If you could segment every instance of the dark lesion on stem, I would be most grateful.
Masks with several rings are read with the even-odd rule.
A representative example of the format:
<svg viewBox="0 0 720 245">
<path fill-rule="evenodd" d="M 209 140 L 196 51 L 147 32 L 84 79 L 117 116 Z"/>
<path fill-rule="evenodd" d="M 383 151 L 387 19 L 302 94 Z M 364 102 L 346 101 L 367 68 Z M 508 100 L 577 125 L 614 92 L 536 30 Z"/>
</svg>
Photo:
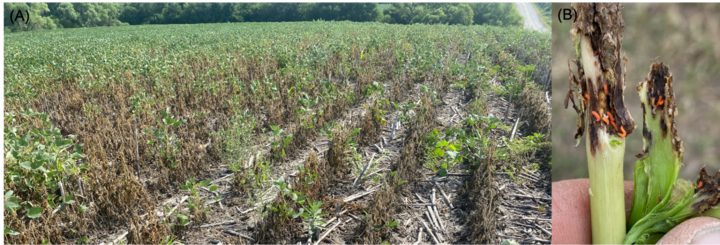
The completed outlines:
<svg viewBox="0 0 720 245">
<path fill-rule="evenodd" d="M 675 122 L 675 118 L 678 113 L 673 90 L 673 77 L 669 70 L 669 66 L 661 62 L 659 64 L 657 61 L 651 64 L 648 76 L 645 80 L 638 85 L 638 91 L 641 91 L 641 88 L 647 87 L 646 91 L 647 101 L 642 101 L 643 116 L 647 117 L 649 112 L 652 119 L 659 119 L 660 137 L 665 140 L 669 135 L 672 139 L 673 150 L 681 156 L 683 151 L 682 142 L 677 133 Z M 652 142 L 653 136 L 652 132 L 649 132 L 647 123 L 643 124 L 643 134 L 647 143 L 642 155 L 646 154 Z"/>
<path fill-rule="evenodd" d="M 709 176 L 706 171 L 705 167 L 703 167 L 700 172 L 696 187 L 695 195 L 701 197 L 701 201 L 692 203 L 693 211 L 702 213 L 715 206 L 720 202 L 720 172 L 718 172 L 713 176 Z"/>
<path fill-rule="evenodd" d="M 583 64 L 578 60 L 573 60 L 579 74 L 575 77 L 569 65 L 570 75 L 569 74 L 570 85 L 564 104 L 566 109 L 570 101 L 578 114 L 578 123 L 575 138 L 579 139 L 585 131 L 589 131 L 589 139 L 591 146 L 591 154 L 595 154 L 599 147 L 598 133 L 602 130 L 620 137 L 624 137 L 632 133 L 635 128 L 635 124 L 624 103 L 625 71 L 621 61 L 627 62 L 627 58 L 619 56 L 623 37 L 624 23 L 621 13 L 622 6 L 618 3 L 603 4 L 595 3 L 577 3 L 571 6 L 577 10 L 577 20 L 573 24 L 571 32 L 576 45 L 581 49 L 586 48 L 581 46 L 578 40 L 585 37 L 589 41 L 593 57 L 595 64 Z M 586 76 L 585 69 L 600 69 L 595 73 L 599 76 L 591 78 Z M 593 86 L 591 79 L 595 81 Z"/>
</svg>

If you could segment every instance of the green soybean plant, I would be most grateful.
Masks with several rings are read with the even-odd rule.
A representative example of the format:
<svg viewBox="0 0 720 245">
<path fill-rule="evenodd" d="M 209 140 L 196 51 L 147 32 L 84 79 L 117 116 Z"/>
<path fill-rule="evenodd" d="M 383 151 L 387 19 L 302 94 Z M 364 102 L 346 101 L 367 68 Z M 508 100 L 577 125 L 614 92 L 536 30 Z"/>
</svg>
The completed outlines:
<svg viewBox="0 0 720 245">
<path fill-rule="evenodd" d="M 183 214 L 179 213 L 179 211 L 177 210 L 172 210 L 168 207 L 164 205 L 165 217 L 169 217 L 161 222 L 169 226 L 170 228 L 175 231 L 180 231 L 184 229 L 184 227 L 188 226 L 190 222 L 189 217 Z M 170 220 L 175 217 L 175 220 Z"/>
<path fill-rule="evenodd" d="M 271 151 L 274 153 L 274 157 L 279 158 L 286 156 L 285 151 L 289 143 L 292 139 L 293 134 L 288 134 L 282 129 L 278 126 L 274 125 L 271 125 L 273 140 L 271 143 Z"/>
<path fill-rule="evenodd" d="M 205 203 L 205 199 L 199 196 L 199 189 L 202 187 L 207 187 L 210 192 L 216 191 L 218 187 L 214 185 L 209 186 L 211 181 L 210 179 L 200 182 L 196 182 L 194 178 L 190 178 L 184 185 L 180 185 L 182 190 L 189 191 L 191 195 L 188 199 L 188 207 L 190 211 L 198 213 L 203 217 L 205 216 L 206 212 L 210 210 L 210 207 L 204 207 Z M 220 200 L 221 196 L 215 196 L 215 200 Z"/>
<path fill-rule="evenodd" d="M 157 146 L 151 148 L 155 149 L 154 154 L 161 157 L 166 166 L 173 168 L 177 167 L 178 162 L 176 161 L 175 156 L 179 151 L 180 142 L 178 140 L 176 135 L 171 132 L 172 128 L 181 126 L 186 120 L 182 119 L 175 119 L 169 112 L 170 107 L 165 111 L 161 111 L 162 116 L 155 118 L 159 123 L 158 128 L 150 129 L 145 129 L 143 133 L 155 136 L 155 141 L 151 140 L 148 140 L 147 144 L 151 146 Z"/>
<path fill-rule="evenodd" d="M 308 232 L 308 236 L 317 236 L 322 229 L 326 229 L 325 225 L 326 223 L 321 217 L 329 215 L 326 213 L 322 213 L 322 209 L 320 208 L 324 202 L 318 201 L 316 202 L 308 202 L 303 211 L 302 207 L 299 212 L 295 214 L 295 218 L 299 214 L 303 219 L 303 223 L 305 227 Z"/>
<path fill-rule="evenodd" d="M 175 240 L 175 237 L 171 235 L 168 235 L 158 244 L 163 245 L 183 245 L 183 243 L 181 243 Z"/>
<path fill-rule="evenodd" d="M 451 139 L 441 140 L 438 137 L 439 133 L 437 129 L 433 129 L 426 138 L 427 148 L 426 157 L 426 166 L 432 170 L 437 171 L 439 176 L 446 176 L 449 168 L 453 168 L 454 164 L 462 162 L 463 157 L 459 154 L 462 147 L 462 143 L 458 143 Z"/>
<path fill-rule="evenodd" d="M 66 205 L 74 203 L 72 194 L 64 190 L 61 183 L 66 183 L 72 178 L 81 178 L 86 166 L 80 161 L 84 156 L 81 151 L 82 144 L 73 144 L 74 139 L 70 137 L 63 137 L 59 129 L 51 124 L 46 113 L 38 113 L 31 110 L 23 111 L 20 116 L 33 120 L 40 120 L 40 126 L 36 129 L 27 123 L 17 126 L 7 126 L 4 131 L 7 167 L 5 171 L 5 184 L 12 183 L 17 186 L 16 192 L 10 191 L 5 193 L 5 208 L 10 211 L 21 207 L 25 212 L 25 216 L 29 218 L 39 218 L 43 210 L 42 205 L 36 205 L 41 202 L 47 202 L 51 208 L 59 207 L 60 211 L 65 210 Z M 6 125 L 13 125 L 17 119 L 14 113 L 5 113 Z M 59 189 L 64 196 L 55 196 Z M 45 195 L 36 195 L 41 191 L 45 192 Z M 25 199 L 21 201 L 14 194 Z"/>
</svg>

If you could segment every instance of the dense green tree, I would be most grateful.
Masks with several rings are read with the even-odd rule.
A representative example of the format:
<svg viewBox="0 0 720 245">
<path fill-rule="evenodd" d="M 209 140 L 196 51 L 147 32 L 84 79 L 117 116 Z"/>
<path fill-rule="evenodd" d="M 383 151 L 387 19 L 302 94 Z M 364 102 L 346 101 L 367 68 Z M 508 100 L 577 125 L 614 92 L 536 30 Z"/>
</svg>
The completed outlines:
<svg viewBox="0 0 720 245">
<path fill-rule="evenodd" d="M 45 3 L 30 3 L 30 5 L 23 3 L 4 3 L 4 16 L 9 16 L 10 18 L 14 18 L 13 21 L 17 20 L 14 25 L 9 19 L 5 19 L 5 24 L 6 30 L 15 31 L 24 31 L 44 29 L 55 29 L 56 27 L 55 21 L 51 17 L 44 15 L 50 11 L 48 5 Z M 14 19 L 18 16 L 17 11 L 22 11 L 21 16 L 26 19 L 30 18 L 27 24 L 20 19 Z M 13 17 L 9 14 L 14 10 Z M 31 16 L 25 16 L 29 14 Z"/>
<path fill-rule="evenodd" d="M 385 20 L 386 23 L 397 24 L 410 24 L 413 17 L 413 3 L 393 3 L 392 6 L 384 10 L 384 15 L 389 16 Z"/>
<path fill-rule="evenodd" d="M 61 28 L 62 27 L 70 28 L 79 26 L 78 19 L 79 15 L 71 3 L 64 2 L 59 4 L 56 11 L 56 16 Z"/>
<path fill-rule="evenodd" d="M 179 3 L 169 3 L 163 8 L 161 13 L 163 18 L 162 23 L 167 24 L 172 24 L 181 23 L 180 20 L 183 10 L 183 6 Z"/>
<path fill-rule="evenodd" d="M 384 11 L 384 15 L 381 21 L 388 23 L 399 24 L 409 24 L 418 23 L 435 24 L 439 23 L 448 24 L 453 24 L 470 25 L 474 23 L 475 13 L 469 4 L 465 3 L 395 3 Z"/>
<path fill-rule="evenodd" d="M 447 17 L 446 13 L 441 9 L 443 8 L 438 8 L 427 14 L 421 14 L 417 16 L 422 16 L 422 19 L 418 23 L 437 24 L 442 23 L 446 21 Z"/>
<path fill-rule="evenodd" d="M 470 25 L 474 23 L 474 12 L 471 7 L 467 4 L 463 3 L 456 6 L 449 6 L 446 11 L 447 15 L 447 24 L 453 24 Z"/>
<path fill-rule="evenodd" d="M 303 21 L 302 15 L 299 10 L 301 3 L 235 3 L 232 14 L 234 21 L 257 22 L 278 22 L 299 21 Z"/>
<path fill-rule="evenodd" d="M 518 26 L 522 25 L 524 20 L 518 11 L 516 5 L 513 3 L 470 3 L 470 6 L 474 12 L 474 23 L 480 25 L 484 24 L 496 26 Z"/>
<path fill-rule="evenodd" d="M 14 6 L 13 2 L 7 1 L 3 1 L 3 27 L 9 29 L 12 24 L 10 21 L 10 13 L 13 9 L 14 11 L 15 4 Z"/>
<path fill-rule="evenodd" d="M 481 24 L 504 26 L 519 26 L 522 22 L 522 18 L 517 11 L 514 4 L 508 3 L 396 3 L 381 12 L 376 3 L 68 3 L 5 3 L 5 16 L 14 9 L 29 10 L 32 16 L 30 24 L 13 25 L 6 21 L 6 30 L 17 31 L 62 28 L 154 24 L 183 24 L 233 22 L 279 22 L 320 20 L 333 21 L 355 21 L 359 22 L 374 21 L 396 24 L 412 24 L 416 23 L 439 24 L 458 24 L 462 25 Z"/>
<path fill-rule="evenodd" d="M 377 5 L 374 3 L 305 3 L 300 6 L 300 11 L 304 20 L 336 20 L 334 21 L 347 20 L 361 22 L 376 21 L 380 13 L 377 9 Z"/>
</svg>

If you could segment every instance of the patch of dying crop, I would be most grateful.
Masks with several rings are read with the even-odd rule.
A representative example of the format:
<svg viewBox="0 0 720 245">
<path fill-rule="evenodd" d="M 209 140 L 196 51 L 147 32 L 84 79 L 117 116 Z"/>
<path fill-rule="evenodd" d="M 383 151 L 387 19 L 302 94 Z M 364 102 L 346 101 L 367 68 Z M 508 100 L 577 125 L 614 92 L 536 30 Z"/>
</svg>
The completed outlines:
<svg viewBox="0 0 720 245">
<path fill-rule="evenodd" d="M 473 175 L 460 190 L 460 194 L 457 199 L 468 199 L 467 208 L 472 211 L 465 220 L 465 225 L 468 229 L 467 238 L 471 243 L 484 244 L 497 243 L 496 232 L 496 228 L 498 220 L 498 207 L 500 198 L 501 198 L 494 183 L 494 173 L 493 168 L 495 164 L 495 154 L 496 148 L 493 144 L 482 153 L 487 157 L 480 161 L 480 165 L 475 169 Z"/>
<path fill-rule="evenodd" d="M 526 83 L 518 99 L 517 108 L 524 108 L 524 115 L 522 120 L 528 122 L 526 132 L 534 132 L 541 133 L 547 136 L 551 136 L 551 116 L 546 99 L 545 93 L 539 89 L 539 85 L 532 83 Z"/>
</svg>

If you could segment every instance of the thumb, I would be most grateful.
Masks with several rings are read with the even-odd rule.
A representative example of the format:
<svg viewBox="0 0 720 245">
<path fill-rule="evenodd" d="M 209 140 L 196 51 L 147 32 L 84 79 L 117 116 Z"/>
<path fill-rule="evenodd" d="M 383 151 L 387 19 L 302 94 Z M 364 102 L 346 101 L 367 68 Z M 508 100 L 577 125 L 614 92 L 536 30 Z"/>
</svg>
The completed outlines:
<svg viewBox="0 0 720 245">
<path fill-rule="evenodd" d="M 698 217 L 685 221 L 668 232 L 657 244 L 718 244 L 720 241 L 720 220 L 715 218 L 707 217 Z"/>
</svg>

